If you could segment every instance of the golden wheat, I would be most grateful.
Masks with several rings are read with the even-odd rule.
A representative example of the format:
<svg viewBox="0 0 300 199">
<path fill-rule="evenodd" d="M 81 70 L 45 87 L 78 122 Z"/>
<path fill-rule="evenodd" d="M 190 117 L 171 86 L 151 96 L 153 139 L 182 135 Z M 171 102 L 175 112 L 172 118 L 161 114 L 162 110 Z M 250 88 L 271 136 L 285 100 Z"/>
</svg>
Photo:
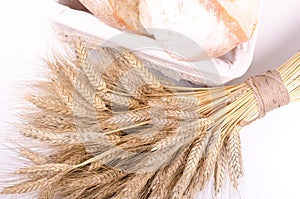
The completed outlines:
<svg viewBox="0 0 300 199">
<path fill-rule="evenodd" d="M 50 68 L 50 74 L 46 74 L 48 80 L 33 84 L 33 88 L 40 92 L 28 94 L 25 98 L 35 106 L 35 110 L 23 114 L 21 118 L 25 123 L 20 128 L 20 133 L 28 138 L 40 141 L 40 148 L 47 149 L 45 153 L 39 153 L 29 147 L 19 149 L 20 154 L 33 163 L 14 172 L 16 176 L 22 176 L 26 181 L 18 181 L 13 185 L 4 187 L 1 194 L 19 194 L 36 191 L 38 198 L 139 198 L 144 199 L 193 198 L 200 190 L 204 191 L 213 179 L 214 196 L 222 195 L 228 175 L 232 189 L 238 189 L 243 176 L 243 169 L 239 131 L 241 127 L 261 117 L 261 105 L 255 93 L 255 88 L 248 82 L 233 86 L 212 88 L 192 88 L 176 86 L 172 83 L 163 82 L 147 69 L 135 54 L 125 49 L 97 48 L 88 48 L 81 39 L 70 45 L 70 53 L 66 55 L 54 54 L 52 59 L 45 60 L 45 64 Z M 283 82 L 278 85 L 281 89 L 283 83 L 287 90 L 291 101 L 300 101 L 300 52 L 277 69 Z"/>
</svg>

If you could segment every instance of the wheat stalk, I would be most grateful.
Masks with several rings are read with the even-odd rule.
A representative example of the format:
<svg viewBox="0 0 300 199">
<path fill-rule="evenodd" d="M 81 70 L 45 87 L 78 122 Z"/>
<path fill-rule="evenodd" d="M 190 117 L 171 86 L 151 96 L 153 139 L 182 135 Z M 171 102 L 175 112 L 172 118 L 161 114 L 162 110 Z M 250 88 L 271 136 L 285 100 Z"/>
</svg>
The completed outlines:
<svg viewBox="0 0 300 199">
<path fill-rule="evenodd" d="M 128 179 L 128 183 L 126 183 L 124 188 L 119 192 L 117 196 L 112 197 L 113 199 L 138 198 L 138 196 L 141 191 L 146 184 L 149 179 L 153 174 L 154 173 L 148 173 L 146 174 L 138 174 Z"/>
<path fill-rule="evenodd" d="M 188 156 L 186 164 L 181 177 L 173 189 L 173 194 L 171 198 L 182 198 L 185 191 L 189 185 L 193 176 L 195 173 L 197 169 L 199 161 L 201 160 L 203 156 L 205 143 L 206 139 L 208 133 L 202 133 L 194 142 L 194 144 Z"/>
<path fill-rule="evenodd" d="M 225 142 L 226 144 L 226 148 L 228 152 L 229 164 L 229 173 L 231 182 L 234 188 L 237 189 L 239 184 L 240 184 L 240 180 L 241 180 L 244 174 L 243 172 L 242 157 L 241 150 L 240 135 L 238 131 L 235 127 L 235 130 L 230 134 L 229 135 L 227 141 Z"/>
<path fill-rule="evenodd" d="M 46 164 L 49 162 L 49 158 L 46 157 L 46 156 L 39 153 L 38 153 L 26 148 L 23 148 L 19 150 L 19 154 L 29 160 L 33 163 L 37 165 L 41 165 Z"/>
<path fill-rule="evenodd" d="M 148 197 L 151 198 L 156 199 L 160 198 L 164 198 L 168 195 L 171 190 L 167 190 L 170 185 L 172 179 L 176 173 L 179 168 L 182 167 L 185 161 L 185 157 L 184 156 L 180 156 L 174 163 L 162 170 L 159 170 L 154 179 L 151 185 L 152 186 L 151 191 L 151 195 Z"/>
<path fill-rule="evenodd" d="M 25 98 L 35 106 L 35 110 L 21 116 L 24 123 L 19 132 L 24 136 L 41 142 L 41 148 L 51 149 L 44 154 L 36 153 L 31 147 L 19 149 L 20 154 L 33 164 L 15 171 L 15 176 L 22 176 L 27 180 L 4 188 L 1 194 L 20 194 L 34 191 L 38 192 L 38 198 L 143 198 L 165 199 L 170 198 L 193 198 L 200 190 L 205 191 L 212 179 L 215 198 L 222 193 L 228 175 L 233 189 L 238 189 L 243 176 L 243 169 L 239 128 L 259 118 L 259 103 L 251 86 L 247 83 L 232 86 L 212 88 L 195 88 L 181 87 L 161 81 L 146 68 L 136 55 L 125 49 L 96 48 L 91 49 L 80 39 L 70 46 L 76 50 L 64 56 L 55 54 L 52 59 L 45 60 L 45 64 L 50 68 L 51 74 L 47 76 L 48 80 L 35 83 L 33 87 L 41 94 L 29 94 Z M 289 94 L 291 101 L 299 101 L 300 97 L 300 53 L 298 53 L 279 68 L 278 71 Z"/>
<path fill-rule="evenodd" d="M 214 178 L 214 188 L 215 196 L 216 196 L 220 195 L 226 182 L 226 175 L 228 167 L 228 157 L 226 147 L 226 145 L 222 147 L 217 160 L 215 169 Z"/>
</svg>

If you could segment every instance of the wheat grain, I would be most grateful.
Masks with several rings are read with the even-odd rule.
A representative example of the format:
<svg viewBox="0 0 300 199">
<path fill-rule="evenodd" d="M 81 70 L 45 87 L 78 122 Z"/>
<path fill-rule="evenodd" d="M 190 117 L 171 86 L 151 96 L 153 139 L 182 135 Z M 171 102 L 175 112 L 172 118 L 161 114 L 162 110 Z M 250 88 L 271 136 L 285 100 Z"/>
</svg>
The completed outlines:
<svg viewBox="0 0 300 199">
<path fill-rule="evenodd" d="M 166 137 L 157 143 L 156 143 L 152 149 L 152 151 L 159 150 L 173 145 L 179 143 L 183 144 L 192 140 L 198 135 L 209 127 L 210 123 L 210 121 L 206 119 L 200 119 L 190 122 L 186 122 L 178 127 L 172 135 Z"/>
<path fill-rule="evenodd" d="M 70 116 L 62 116 L 59 114 L 47 111 L 42 111 L 40 110 L 33 113 L 27 114 L 21 117 L 23 118 L 27 118 L 28 122 L 28 123 L 31 127 L 41 131 L 45 131 L 47 130 L 55 133 L 56 132 L 74 132 L 76 131 L 76 127 L 74 123 L 74 118 Z M 30 114 L 34 114 L 33 116 Z"/>
<path fill-rule="evenodd" d="M 156 199 L 163 198 L 169 194 L 168 192 L 168 188 L 170 181 L 179 169 L 183 167 L 186 160 L 186 156 L 190 153 L 189 147 L 186 147 L 186 149 L 180 153 L 176 159 L 169 163 L 170 165 L 157 171 L 157 173 L 154 178 L 151 185 L 151 195 L 148 197 L 152 199 Z"/>
<path fill-rule="evenodd" d="M 85 61 L 87 57 L 87 50 L 83 45 L 82 41 L 79 38 L 75 43 L 75 50 L 76 56 L 78 63 L 79 66 L 82 65 Z"/>
<path fill-rule="evenodd" d="M 49 162 L 49 158 L 47 158 L 47 156 L 41 154 L 33 151 L 26 148 L 23 148 L 19 150 L 19 154 L 24 157 L 26 158 L 35 164 L 40 165 L 47 164 Z"/>
<path fill-rule="evenodd" d="M 74 179 L 69 179 L 70 182 L 66 182 L 68 188 L 74 191 L 78 189 L 83 189 L 92 187 L 97 185 L 98 186 L 103 186 L 112 182 L 116 181 L 121 178 L 125 176 L 126 174 L 120 171 L 114 170 L 107 170 L 109 171 L 105 171 L 102 173 L 96 174 L 90 173 L 86 175 L 88 176 L 82 177 L 77 177 Z"/>
<path fill-rule="evenodd" d="M 200 186 L 203 190 L 205 188 L 213 174 L 217 159 L 221 142 L 220 137 L 220 132 L 218 129 L 217 131 L 213 133 L 207 145 L 206 152 L 206 156 L 204 160 L 202 172 L 201 170 L 202 177 Z"/>
<path fill-rule="evenodd" d="M 141 191 L 146 184 L 149 179 L 153 174 L 154 173 L 146 173 L 144 174 L 136 174 L 127 180 L 129 182 L 127 183 L 126 183 L 124 188 L 117 194 L 118 195 L 111 198 L 113 199 L 125 199 L 138 198 L 138 196 Z"/>
<path fill-rule="evenodd" d="M 230 133 L 226 142 L 226 147 L 228 152 L 229 164 L 229 169 L 230 179 L 232 184 L 235 189 L 238 189 L 238 185 L 239 185 L 241 180 L 244 175 L 243 169 L 242 160 L 241 148 L 239 130 L 238 132 L 237 128 L 233 128 L 235 129 Z"/>
<path fill-rule="evenodd" d="M 31 129 L 25 129 L 21 132 L 24 136 L 28 137 L 33 138 L 46 143 L 50 145 L 70 144 L 81 144 L 82 142 L 82 140 L 80 136 L 79 136 L 75 133 L 66 133 L 62 134 L 49 132 Z"/>
<path fill-rule="evenodd" d="M 1 194 L 18 194 L 32 192 L 42 188 L 48 185 L 49 181 L 49 179 L 45 178 L 41 178 L 43 179 L 33 180 L 29 180 L 12 186 L 6 187 L 2 190 Z"/>
<path fill-rule="evenodd" d="M 42 199 L 48 199 L 55 198 L 55 186 L 54 186 L 51 184 L 46 187 L 43 187 L 43 189 L 41 189 L 37 197 L 37 198 Z"/>
<path fill-rule="evenodd" d="M 186 164 L 181 177 L 174 187 L 173 192 L 171 198 L 182 198 L 185 190 L 186 190 L 198 166 L 199 161 L 202 159 L 203 154 L 205 150 L 205 142 L 207 135 L 208 134 L 204 132 L 195 140 L 190 153 L 189 153 Z"/>
<path fill-rule="evenodd" d="M 71 166 L 64 164 L 58 164 L 46 163 L 48 164 L 39 165 L 35 165 L 20 169 L 17 172 L 16 170 L 16 174 L 25 174 L 46 173 L 57 173 L 63 171 L 65 171 L 72 168 Z"/>
<path fill-rule="evenodd" d="M 223 189 L 225 182 L 226 175 L 228 170 L 228 158 L 227 153 L 226 146 L 223 146 L 218 157 L 215 169 L 214 178 L 214 192 L 215 196 L 218 196 L 220 194 Z"/>
<path fill-rule="evenodd" d="M 139 60 L 132 52 L 126 51 L 125 52 L 121 58 L 124 63 L 129 66 L 135 68 L 139 69 L 139 74 L 146 84 L 147 83 L 149 86 L 161 89 L 162 87 L 158 79 L 151 73 L 147 70 Z"/>
<path fill-rule="evenodd" d="M 68 109 L 58 100 L 51 97 L 43 96 L 39 96 L 30 95 L 26 96 L 26 99 L 40 109 L 49 111 L 57 113 L 63 115 L 72 115 L 72 112 Z"/>
<path fill-rule="evenodd" d="M 91 156 L 86 150 L 85 146 L 81 145 L 83 144 L 72 145 L 64 144 L 65 145 L 61 145 L 53 147 L 53 151 L 50 156 L 51 156 L 51 162 L 56 163 L 62 164 L 75 165 L 79 164 L 88 159 L 92 157 Z"/>
<path fill-rule="evenodd" d="M 244 125 L 258 118 L 258 107 L 253 90 L 244 84 L 234 86 L 214 88 L 193 88 L 164 85 L 154 76 L 132 52 L 122 49 L 97 48 L 93 50 L 87 48 L 85 43 L 79 40 L 75 45 L 75 55 L 55 55 L 52 61 L 45 61 L 52 72 L 47 81 L 34 85 L 42 92 L 28 95 L 27 99 L 39 109 L 23 116 L 26 125 L 21 131 L 24 136 L 39 140 L 51 149 L 45 156 L 28 150 L 20 150 L 20 153 L 35 164 L 17 171 L 17 175 L 23 175 L 27 181 L 5 188 L 2 193 L 22 193 L 37 191 L 40 198 L 132 198 L 154 198 L 158 199 L 177 198 L 193 198 L 200 189 L 204 191 L 213 176 L 215 197 L 223 191 L 227 169 L 232 186 L 237 190 L 243 176 L 243 172 L 239 134 L 237 125 Z M 300 53 L 278 69 L 293 101 L 300 101 L 299 81 Z M 147 171 L 151 173 L 140 173 Z"/>
</svg>

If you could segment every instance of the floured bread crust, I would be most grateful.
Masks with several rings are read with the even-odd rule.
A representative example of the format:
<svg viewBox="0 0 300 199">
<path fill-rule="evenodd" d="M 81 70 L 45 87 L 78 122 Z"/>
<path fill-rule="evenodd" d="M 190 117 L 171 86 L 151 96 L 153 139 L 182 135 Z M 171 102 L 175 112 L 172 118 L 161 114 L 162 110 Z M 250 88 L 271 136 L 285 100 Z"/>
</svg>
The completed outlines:
<svg viewBox="0 0 300 199">
<path fill-rule="evenodd" d="M 102 21 L 116 28 L 126 31 L 131 31 L 135 33 L 154 37 L 164 48 L 171 56 L 179 60 L 195 61 L 208 59 L 222 56 L 240 44 L 250 39 L 256 27 L 258 12 L 259 0 L 79 0 L 86 8 Z"/>
<path fill-rule="evenodd" d="M 146 34 L 142 25 L 139 20 L 139 0 L 80 0 L 82 4 L 86 7 L 98 18 L 102 21 L 116 28 L 127 31 L 130 31 L 141 34 Z"/>
<path fill-rule="evenodd" d="M 222 56 L 240 44 L 250 39 L 256 26 L 258 12 L 259 0 L 188 0 L 140 0 L 140 20 L 145 29 L 159 41 L 174 58 L 192 61 L 205 59 Z"/>
</svg>

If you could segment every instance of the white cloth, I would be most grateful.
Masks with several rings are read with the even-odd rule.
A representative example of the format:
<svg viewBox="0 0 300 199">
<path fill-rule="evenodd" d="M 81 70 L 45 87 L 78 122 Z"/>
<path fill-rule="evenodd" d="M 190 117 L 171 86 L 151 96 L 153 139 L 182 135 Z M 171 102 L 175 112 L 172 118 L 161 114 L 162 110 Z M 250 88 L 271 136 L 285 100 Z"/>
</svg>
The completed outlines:
<svg viewBox="0 0 300 199">
<path fill-rule="evenodd" d="M 52 0 L 47 0 L 47 6 L 50 19 L 56 27 L 60 27 L 67 35 L 80 35 L 91 41 L 95 45 L 99 45 L 111 47 L 124 47 L 134 51 L 142 58 L 153 64 L 148 64 L 155 69 L 159 71 L 166 76 L 176 80 L 185 80 L 197 84 L 204 84 L 211 86 L 221 85 L 235 78 L 242 76 L 247 70 L 251 64 L 253 57 L 256 40 L 257 28 L 251 40 L 240 45 L 228 53 L 224 56 L 203 61 L 192 62 L 184 61 L 179 61 L 171 57 L 159 44 L 156 40 L 148 37 L 121 31 L 105 24 L 89 13 L 72 9 L 66 6 L 60 4 Z"/>
</svg>

